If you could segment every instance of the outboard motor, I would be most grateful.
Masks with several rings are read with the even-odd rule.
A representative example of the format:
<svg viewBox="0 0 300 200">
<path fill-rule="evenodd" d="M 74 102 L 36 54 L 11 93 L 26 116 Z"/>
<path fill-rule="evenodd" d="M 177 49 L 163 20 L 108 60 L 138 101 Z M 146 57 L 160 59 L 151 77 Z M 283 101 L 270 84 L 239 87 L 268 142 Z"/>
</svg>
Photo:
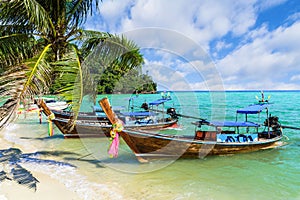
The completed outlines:
<svg viewBox="0 0 300 200">
<path fill-rule="evenodd" d="M 168 114 L 173 118 L 177 119 L 178 117 L 177 112 L 176 114 L 176 109 L 171 107 L 172 108 L 168 108 L 167 110 L 167 114 Z"/>
<path fill-rule="evenodd" d="M 279 118 L 276 116 L 270 116 L 269 118 L 265 120 L 264 125 L 267 126 L 271 127 L 273 131 L 278 131 L 280 129 L 281 125 L 278 120 Z"/>
<path fill-rule="evenodd" d="M 145 102 L 141 105 L 141 109 L 142 108 L 147 111 L 148 109 L 149 111 L 149 107 L 147 103 Z"/>
</svg>

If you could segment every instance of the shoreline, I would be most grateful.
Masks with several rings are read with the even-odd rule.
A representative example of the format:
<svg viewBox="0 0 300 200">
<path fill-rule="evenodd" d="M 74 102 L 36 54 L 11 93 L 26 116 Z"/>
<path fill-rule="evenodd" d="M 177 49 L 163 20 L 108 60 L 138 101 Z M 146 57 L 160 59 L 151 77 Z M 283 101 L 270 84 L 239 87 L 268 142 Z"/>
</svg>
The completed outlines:
<svg viewBox="0 0 300 200">
<path fill-rule="evenodd" d="M 35 200 L 46 199 L 52 199 L 63 200 L 67 199 L 78 200 L 82 199 L 86 200 L 95 199 L 103 199 L 107 200 L 114 199 L 125 199 L 121 191 L 117 190 L 114 184 L 104 179 L 94 179 L 94 175 L 90 173 L 95 169 L 92 164 L 90 169 L 83 163 L 77 162 L 79 161 L 72 162 L 73 156 L 70 161 L 63 160 L 62 157 L 55 155 L 56 151 L 63 153 L 65 150 L 61 148 L 62 143 L 67 144 L 71 144 L 67 141 L 54 139 L 53 141 L 61 141 L 57 143 L 52 143 L 51 139 L 43 141 L 39 140 L 35 140 L 30 136 L 41 132 L 41 130 L 46 130 L 47 125 L 31 123 L 30 119 L 20 119 L 0 131 L 0 150 L 6 150 L 10 148 L 20 149 L 21 153 L 12 154 L 17 156 L 23 157 L 15 162 L 28 171 L 39 181 L 36 185 L 36 192 L 25 185 L 18 184 L 15 180 L 11 180 L 5 179 L 0 182 L 0 200 L 37 199 Z M 8 174 L 13 168 L 4 161 L 0 162 L 0 172 L 4 169 Z M 25 132 L 30 131 L 29 135 L 17 132 L 21 130 Z M 35 155 L 35 152 L 46 152 L 46 154 Z M 29 123 L 20 123 L 20 120 L 23 122 L 29 120 Z M 72 150 L 73 143 L 69 146 Z M 32 115 L 34 121 L 36 116 Z M 51 156 L 51 152 L 55 154 Z M 9 177 L 13 176 L 9 173 Z"/>
<path fill-rule="evenodd" d="M 6 179 L 0 182 L 0 200 L 36 199 L 37 200 L 41 199 L 46 200 L 55 199 L 59 200 L 60 199 L 67 199 L 78 200 L 82 199 L 76 191 L 72 191 L 65 185 L 55 178 L 51 177 L 49 174 L 43 173 L 38 170 L 36 170 L 31 166 L 29 170 L 32 174 L 39 182 L 37 184 L 37 188 L 35 192 L 34 189 L 31 189 L 26 186 L 18 184 L 16 181 Z M 0 134 L 0 142 L 1 146 L 0 150 L 5 149 L 13 148 L 17 148 L 23 151 L 23 148 L 4 139 L 2 130 Z M 0 163 L 1 169 L 2 167 L 2 163 Z"/>
</svg>

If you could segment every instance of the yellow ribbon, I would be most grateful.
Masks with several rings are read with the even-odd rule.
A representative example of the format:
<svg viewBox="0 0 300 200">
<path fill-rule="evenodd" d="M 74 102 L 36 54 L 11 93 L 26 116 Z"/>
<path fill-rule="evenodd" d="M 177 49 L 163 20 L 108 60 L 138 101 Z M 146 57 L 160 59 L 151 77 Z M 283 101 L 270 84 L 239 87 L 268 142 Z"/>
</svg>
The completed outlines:
<svg viewBox="0 0 300 200">
<path fill-rule="evenodd" d="M 120 122 L 118 122 L 112 125 L 114 131 L 119 132 L 121 132 L 124 128 L 122 123 Z"/>
<path fill-rule="evenodd" d="M 51 121 L 55 119 L 55 117 L 54 113 L 50 112 L 52 113 L 48 116 L 49 121 L 50 119 Z"/>
</svg>

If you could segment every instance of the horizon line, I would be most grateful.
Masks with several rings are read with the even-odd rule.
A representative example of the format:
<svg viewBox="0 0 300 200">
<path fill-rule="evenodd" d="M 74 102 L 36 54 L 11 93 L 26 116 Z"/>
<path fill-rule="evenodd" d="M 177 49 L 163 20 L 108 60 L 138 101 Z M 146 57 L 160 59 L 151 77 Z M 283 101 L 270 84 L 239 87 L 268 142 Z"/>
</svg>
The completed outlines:
<svg viewBox="0 0 300 200">
<path fill-rule="evenodd" d="M 260 91 L 267 92 L 300 92 L 300 89 L 298 90 L 293 89 L 289 90 L 290 89 L 275 90 L 277 89 L 273 90 L 272 89 L 270 90 L 250 90 L 244 89 L 246 90 L 157 90 L 157 92 L 262 92 Z"/>
</svg>

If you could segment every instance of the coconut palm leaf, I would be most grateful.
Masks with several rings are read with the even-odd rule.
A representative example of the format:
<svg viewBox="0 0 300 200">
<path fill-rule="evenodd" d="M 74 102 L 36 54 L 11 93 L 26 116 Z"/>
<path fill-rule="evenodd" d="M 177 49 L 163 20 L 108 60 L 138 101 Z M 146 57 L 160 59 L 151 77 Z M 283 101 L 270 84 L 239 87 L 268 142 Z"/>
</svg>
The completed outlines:
<svg viewBox="0 0 300 200">
<path fill-rule="evenodd" d="M 16 115 L 16 111 L 18 107 L 20 102 L 24 102 L 25 99 L 32 99 L 34 96 L 44 94 L 48 89 L 51 82 L 51 69 L 49 63 L 46 62 L 45 59 L 51 45 L 47 45 L 41 54 L 33 58 L 28 60 L 21 65 L 17 66 L 9 67 L 12 68 L 1 75 L 0 82 L 0 99 L 4 99 L 6 100 L 0 109 L 0 128 L 3 128 L 6 124 L 15 119 Z"/>
<path fill-rule="evenodd" d="M 67 11 L 68 17 L 67 21 L 70 21 L 71 24 L 77 27 L 78 26 L 85 22 L 87 16 L 90 14 L 92 15 L 93 11 L 93 7 L 94 9 L 98 9 L 99 4 L 100 0 L 93 1 L 91 0 L 73 0 L 71 1 L 67 1 Z"/>
<path fill-rule="evenodd" d="M 21 98 L 25 98 L 27 96 L 32 97 L 35 95 L 39 95 L 43 94 L 48 91 L 48 88 L 51 83 L 51 76 L 52 72 L 51 68 L 49 64 L 46 60 L 48 54 L 51 54 L 50 50 L 51 44 L 48 44 L 43 50 L 40 55 L 36 57 L 25 62 L 29 69 L 29 73 L 27 73 L 27 78 L 23 88 L 20 95 Z"/>
<path fill-rule="evenodd" d="M 83 42 L 82 49 L 83 52 L 91 52 L 85 60 L 85 64 L 89 65 L 89 69 L 95 68 L 95 65 L 102 71 L 98 71 L 99 74 L 108 68 L 113 66 L 117 67 L 114 69 L 118 71 L 117 66 L 119 66 L 125 72 L 136 67 L 140 67 L 143 62 L 142 56 L 139 52 L 139 48 L 131 41 L 127 40 L 124 36 L 110 35 L 104 35 L 103 37 L 99 37 L 95 34 L 96 37 L 90 37 Z"/>
<path fill-rule="evenodd" d="M 19 95 L 26 78 L 25 74 L 24 65 L 20 65 L 22 66 L 16 66 L 9 70 L 1 74 L 0 83 L 0 99 L 5 102 L 2 102 L 3 105 L 0 108 L 0 129 L 4 127 L 6 125 L 11 121 L 15 119 L 16 115 L 16 111 L 18 107 L 19 101 L 20 103 Z"/>
<path fill-rule="evenodd" d="M 55 67 L 55 74 L 59 74 L 54 84 L 57 85 L 58 90 L 55 93 L 59 95 L 72 104 L 72 110 L 74 113 L 74 120 L 76 120 L 79 111 L 83 96 L 83 77 L 81 65 L 79 58 L 79 54 L 77 50 L 74 45 L 70 45 L 63 57 L 58 61 L 52 63 Z"/>
<path fill-rule="evenodd" d="M 81 25 L 85 21 L 88 14 L 93 14 L 93 10 L 98 9 L 99 0 L 18 0 L 12 1 L 9 0 L 0 2 L 0 69 L 1 77 L 8 77 L 6 78 L 0 78 L 0 102 L 0 124 L 0 128 L 9 122 L 15 116 L 14 112 L 17 108 L 19 103 L 25 99 L 38 95 L 46 94 L 55 79 L 54 85 L 51 89 L 57 94 L 61 95 L 73 103 L 73 110 L 76 117 L 79 110 L 80 104 L 84 95 L 88 93 L 93 93 L 94 87 L 91 80 L 94 74 L 90 74 L 90 71 L 100 73 L 107 71 L 112 71 L 115 73 L 113 77 L 119 78 L 122 74 L 132 68 L 139 67 L 143 60 L 136 45 L 125 38 L 105 33 L 93 31 L 86 31 L 81 29 Z"/>
<path fill-rule="evenodd" d="M 113 35 L 105 32 L 101 32 L 90 30 L 85 30 L 79 29 L 76 37 L 71 39 L 71 41 L 76 41 L 81 46 L 82 46 L 81 50 L 83 55 L 86 56 L 91 52 L 102 42 L 111 37 L 113 37 Z"/>
<path fill-rule="evenodd" d="M 80 53 L 75 45 L 70 45 L 63 57 L 58 61 L 52 63 L 54 67 L 55 71 L 54 73 L 58 75 L 54 84 L 57 89 L 55 93 L 61 96 L 72 105 L 72 110 L 74 114 L 72 119 L 69 122 L 69 128 L 73 128 L 74 123 L 76 120 L 79 112 L 83 97 L 89 95 L 92 99 L 96 99 L 96 87 L 90 74 L 88 69 L 81 65 L 80 58 Z"/>
<path fill-rule="evenodd" d="M 50 19 L 47 11 L 37 1 L 33 0 L 21 0 L 23 1 L 17 0 L 19 1 L 8 1 L 0 4 L 0 9 L 1 11 L 0 18 L 3 23 L 8 25 L 13 24 L 15 28 L 19 27 L 23 25 L 30 25 L 25 28 L 32 33 L 40 33 L 46 35 L 55 30 L 51 20 Z M 20 26 L 15 26 L 19 24 Z M 31 29 L 28 28 L 31 27 Z"/>
<path fill-rule="evenodd" d="M 4 35 L 0 37 L 0 68 L 4 69 L 4 72 L 1 73 L 0 82 L 0 100 L 2 101 L 2 105 L 0 109 L 0 129 L 16 117 L 15 112 L 21 99 L 20 98 L 20 92 L 24 89 L 23 85 L 26 80 L 26 71 L 28 70 L 28 66 L 22 62 L 26 59 L 33 56 L 36 52 L 34 38 L 29 35 L 21 34 L 11 34 L 9 35 Z"/>
<path fill-rule="evenodd" d="M 16 65 L 20 63 L 24 60 L 32 56 L 36 53 L 35 43 L 34 42 L 34 38 L 25 34 L 10 34 L 12 35 L 7 35 L 1 36 L 0 34 L 0 68 L 4 68 L 8 66 L 11 66 Z M 0 31 L 1 33 L 1 28 Z"/>
</svg>

